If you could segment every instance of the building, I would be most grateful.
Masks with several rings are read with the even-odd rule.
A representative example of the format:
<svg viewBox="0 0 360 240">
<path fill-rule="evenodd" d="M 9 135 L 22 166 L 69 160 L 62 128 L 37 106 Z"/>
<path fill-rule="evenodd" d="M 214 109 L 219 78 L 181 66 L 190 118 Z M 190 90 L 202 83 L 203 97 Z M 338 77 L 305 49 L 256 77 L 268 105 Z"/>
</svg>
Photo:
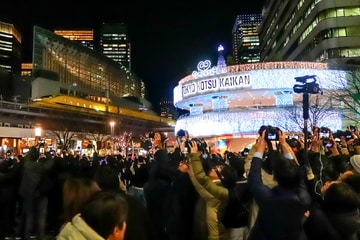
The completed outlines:
<svg viewBox="0 0 360 240">
<path fill-rule="evenodd" d="M 259 62 L 260 58 L 260 45 L 259 34 L 258 29 L 262 21 L 262 14 L 243 14 L 241 15 L 237 15 L 233 28 L 232 32 L 233 40 L 232 39 L 233 45 L 233 57 L 234 61 L 238 64 L 251 63 Z"/>
<path fill-rule="evenodd" d="M 340 104 L 333 99 L 332 91 L 344 91 L 347 82 L 351 81 L 351 75 L 348 70 L 339 68 L 327 63 L 289 61 L 287 62 L 270 62 L 234 65 L 226 67 L 226 73 L 222 72 L 219 74 L 216 66 L 207 68 L 206 70 L 199 68 L 191 74 L 181 79 L 174 90 L 174 104 L 177 108 L 189 111 L 189 114 L 180 116 L 176 122 L 175 133 L 180 129 L 188 130 L 190 137 L 203 137 L 224 145 L 231 151 L 239 151 L 255 141 L 258 136 L 258 130 L 263 124 L 278 127 L 286 132 L 301 133 L 303 126 L 298 123 L 303 121 L 303 95 L 293 89 L 295 85 L 302 85 L 297 81 L 298 77 L 305 78 L 310 82 L 318 82 L 324 93 L 311 95 L 310 107 L 321 102 L 323 110 L 320 118 L 314 115 L 312 120 L 320 126 L 327 126 L 333 130 L 342 129 L 346 126 Z"/>
<path fill-rule="evenodd" d="M 33 66 L 32 63 L 22 63 L 21 66 L 21 76 L 31 76 L 32 74 L 32 70 Z"/>
<path fill-rule="evenodd" d="M 95 50 L 94 31 L 93 29 L 74 30 L 56 29 L 55 28 L 54 33 L 63 37 L 79 43 L 85 47 L 89 48 L 90 49 Z"/>
<path fill-rule="evenodd" d="M 34 98 L 56 93 L 71 93 L 80 97 L 101 98 L 115 99 L 115 98 L 127 96 L 142 97 L 143 95 L 142 90 L 144 83 L 138 76 L 131 72 L 125 67 L 113 61 L 102 54 L 82 46 L 77 43 L 62 37 L 35 25 L 33 35 L 33 43 L 34 47 L 33 52 L 33 74 L 35 78 L 33 84 L 32 97 Z M 59 90 L 54 91 L 53 87 L 42 84 L 41 79 L 45 77 L 53 80 L 58 86 Z"/>
<path fill-rule="evenodd" d="M 175 108 L 172 100 L 166 99 L 162 99 L 159 104 L 160 108 L 160 116 L 162 117 L 171 119 L 176 120 L 178 117 L 179 116 L 178 109 Z"/>
<path fill-rule="evenodd" d="M 260 30 L 260 37 L 261 41 L 260 50 L 260 61 L 304 61 L 345 63 L 352 64 L 359 64 L 360 50 L 360 1 L 322 1 L 318 0 L 296 1 L 287 0 L 283 1 L 269 0 L 263 7 L 263 20 Z"/>
<path fill-rule="evenodd" d="M 17 30 L 13 24 L 6 23 L 4 22 L 0 22 L 0 68 L 5 70 L 12 74 L 16 74 L 20 75 L 21 71 L 21 61 L 22 56 L 21 47 L 22 37 L 18 30 Z"/>
<path fill-rule="evenodd" d="M 33 32 L 33 53 L 32 65 L 23 65 L 24 75 L 14 75 L 4 69 L 0 69 L 0 80 L 6 83 L 13 83 L 12 92 L 17 93 L 9 98 L 0 97 L 0 157 L 4 152 L 5 147 L 21 150 L 22 143 L 34 141 L 34 129 L 39 125 L 43 130 L 44 135 L 48 136 L 48 142 L 53 144 L 56 140 L 49 136 L 55 131 L 69 131 L 75 134 L 77 142 L 92 136 L 106 136 L 110 134 L 109 123 L 115 123 L 114 134 L 118 134 L 124 131 L 133 133 L 134 138 L 149 131 L 158 129 L 173 132 L 174 124 L 173 120 L 156 115 L 152 110 L 151 103 L 142 97 L 143 85 L 142 80 L 123 66 L 100 53 L 45 29 L 34 25 Z M 42 100 L 42 105 L 36 104 L 38 99 Z"/>
<path fill-rule="evenodd" d="M 127 26 L 123 23 L 104 23 L 100 29 L 100 50 L 103 54 L 109 58 L 125 67 L 131 72 L 131 46 L 129 38 Z"/>
</svg>

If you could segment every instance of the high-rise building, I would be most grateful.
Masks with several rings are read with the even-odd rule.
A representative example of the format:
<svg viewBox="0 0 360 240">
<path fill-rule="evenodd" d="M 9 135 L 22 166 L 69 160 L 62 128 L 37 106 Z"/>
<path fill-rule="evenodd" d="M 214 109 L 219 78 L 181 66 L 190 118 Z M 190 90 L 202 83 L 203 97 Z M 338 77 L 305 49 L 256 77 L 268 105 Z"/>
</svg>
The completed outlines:
<svg viewBox="0 0 360 240">
<path fill-rule="evenodd" d="M 94 50 L 94 31 L 93 29 L 75 30 L 55 29 L 54 32 L 56 34 L 74 41 L 78 42 L 84 46 Z"/>
<path fill-rule="evenodd" d="M 131 47 L 129 39 L 127 26 L 123 23 L 104 23 L 100 30 L 100 51 L 106 56 L 116 62 L 121 64 L 131 71 Z"/>
<path fill-rule="evenodd" d="M 263 7 L 263 20 L 260 30 L 260 37 L 261 41 L 260 50 L 261 54 L 260 61 L 307 61 L 324 62 L 347 63 L 358 64 L 360 53 L 360 1 L 322 1 L 318 0 L 298 1 L 287 0 L 281 1 L 269 0 Z"/>
<path fill-rule="evenodd" d="M 162 117 L 171 119 L 176 120 L 178 117 L 179 116 L 178 109 L 174 107 L 173 101 L 172 101 L 168 99 L 164 99 L 159 102 L 160 109 L 160 116 Z"/>
<path fill-rule="evenodd" d="M 21 71 L 21 60 L 22 56 L 21 49 L 22 36 L 13 24 L 2 22 L 0 22 L 0 68 L 5 70 L 12 74 L 16 74 L 20 75 Z"/>
<path fill-rule="evenodd" d="M 260 54 L 259 47 L 260 45 L 258 29 L 262 21 L 262 17 L 261 14 L 245 14 L 241 15 L 237 15 L 234 26 L 232 31 L 233 41 L 233 57 L 234 61 L 238 64 L 250 63 L 259 62 L 260 58 Z"/>
</svg>

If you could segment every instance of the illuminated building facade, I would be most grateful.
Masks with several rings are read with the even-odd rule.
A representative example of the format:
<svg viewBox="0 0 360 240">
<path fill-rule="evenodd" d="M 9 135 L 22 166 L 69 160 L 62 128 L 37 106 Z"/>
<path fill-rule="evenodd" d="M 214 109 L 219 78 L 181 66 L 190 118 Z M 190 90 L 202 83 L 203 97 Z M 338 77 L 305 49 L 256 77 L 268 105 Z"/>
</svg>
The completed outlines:
<svg viewBox="0 0 360 240">
<path fill-rule="evenodd" d="M 233 40 L 232 39 L 233 45 L 233 56 L 235 63 L 239 64 L 259 62 L 260 58 L 260 51 L 259 49 L 260 45 L 259 34 L 258 29 L 262 21 L 262 17 L 261 14 L 245 14 L 241 15 L 237 15 L 233 28 L 232 32 Z"/>
<path fill-rule="evenodd" d="M 60 29 L 56 29 L 55 28 L 54 33 L 70 40 L 78 42 L 83 45 L 83 46 L 91 49 L 94 50 L 94 31 L 93 29 L 75 30 L 68 30 Z"/>
<path fill-rule="evenodd" d="M 21 66 L 21 76 L 31 76 L 32 74 L 32 70 L 33 66 L 32 63 L 22 63 Z"/>
<path fill-rule="evenodd" d="M 127 25 L 120 23 L 104 23 L 100 30 L 100 51 L 106 56 L 114 61 L 119 63 L 124 66 L 131 71 L 131 47 L 129 39 Z"/>
<path fill-rule="evenodd" d="M 323 0 L 291 1 L 292 0 L 278 1 L 272 0 L 267 2 L 263 7 L 263 20 L 260 32 L 261 46 L 260 44 L 261 61 L 275 61 L 279 60 L 288 61 L 296 61 L 337 62 L 352 64 L 359 64 L 360 48 L 360 1 L 327 1 Z"/>
<path fill-rule="evenodd" d="M 19 74 L 20 76 L 21 70 L 21 57 L 22 59 L 21 48 L 22 36 L 18 31 L 13 24 L 6 23 L 4 22 L 0 22 L 0 68 L 5 70 L 10 73 L 15 74 Z"/>
<path fill-rule="evenodd" d="M 35 77 L 50 72 L 56 73 L 57 76 L 52 76 L 53 80 L 57 81 L 62 89 L 60 91 L 73 91 L 78 96 L 83 97 L 101 93 L 102 97 L 111 98 L 127 96 L 144 97 L 143 81 L 125 67 L 113 61 L 102 54 L 91 50 L 76 43 L 37 26 L 35 25 L 33 35 L 33 72 Z M 34 80 L 32 98 L 47 95 L 53 91 L 50 86 L 45 86 L 39 81 L 38 87 Z"/>
<path fill-rule="evenodd" d="M 303 120 L 302 103 L 303 95 L 294 92 L 293 87 L 297 84 L 296 77 L 311 75 L 315 75 L 318 82 L 325 94 L 311 96 L 310 102 L 321 101 L 328 110 L 321 119 L 317 121 L 318 126 L 328 126 L 331 130 L 343 129 L 344 125 L 341 111 L 338 104 L 331 102 L 331 90 L 343 90 L 345 85 L 336 83 L 347 80 L 348 75 L 345 70 L 332 69 L 327 63 L 301 62 L 272 62 L 236 65 L 226 67 L 226 73 L 218 74 L 217 67 L 211 67 L 211 63 L 204 61 L 199 63 L 196 71 L 180 80 L 178 85 L 174 89 L 174 105 L 180 109 L 188 110 L 189 114 L 181 116 L 177 119 L 175 130 L 184 129 L 188 131 L 190 136 L 235 139 L 248 139 L 251 143 L 256 139 L 259 128 L 263 125 L 275 126 L 287 132 L 302 132 L 298 122 Z"/>
</svg>

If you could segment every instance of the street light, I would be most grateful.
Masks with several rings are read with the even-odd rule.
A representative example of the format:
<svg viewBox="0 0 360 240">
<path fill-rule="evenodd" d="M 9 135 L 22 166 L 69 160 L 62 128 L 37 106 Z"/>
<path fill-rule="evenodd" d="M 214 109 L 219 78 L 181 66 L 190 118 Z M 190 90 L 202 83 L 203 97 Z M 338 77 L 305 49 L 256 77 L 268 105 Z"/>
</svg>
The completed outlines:
<svg viewBox="0 0 360 240">
<path fill-rule="evenodd" d="M 113 153 L 114 147 L 114 138 L 113 140 L 114 134 L 114 129 L 115 123 L 114 121 L 110 121 L 110 126 L 111 134 L 110 132 L 111 136 L 111 149 Z"/>
<path fill-rule="evenodd" d="M 42 131 L 41 127 L 35 127 L 35 137 L 41 137 L 41 131 Z"/>
<path fill-rule="evenodd" d="M 37 145 L 40 139 L 41 139 L 41 135 L 42 129 L 40 126 L 36 126 L 38 127 L 35 127 L 35 144 Z"/>
<path fill-rule="evenodd" d="M 110 124 L 111 136 L 115 135 L 114 134 L 114 130 L 115 122 L 113 121 L 111 121 Z"/>
</svg>

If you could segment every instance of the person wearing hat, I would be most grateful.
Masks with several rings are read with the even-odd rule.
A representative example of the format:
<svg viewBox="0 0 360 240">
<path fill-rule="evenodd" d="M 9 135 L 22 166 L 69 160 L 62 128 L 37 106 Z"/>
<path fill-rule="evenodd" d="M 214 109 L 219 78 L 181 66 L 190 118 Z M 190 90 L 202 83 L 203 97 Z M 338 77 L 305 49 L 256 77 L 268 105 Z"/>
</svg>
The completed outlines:
<svg viewBox="0 0 360 240">
<path fill-rule="evenodd" d="M 352 168 L 356 173 L 360 173 L 360 155 L 356 154 L 357 155 L 352 155 L 354 156 L 350 157 L 350 163 Z"/>
</svg>

